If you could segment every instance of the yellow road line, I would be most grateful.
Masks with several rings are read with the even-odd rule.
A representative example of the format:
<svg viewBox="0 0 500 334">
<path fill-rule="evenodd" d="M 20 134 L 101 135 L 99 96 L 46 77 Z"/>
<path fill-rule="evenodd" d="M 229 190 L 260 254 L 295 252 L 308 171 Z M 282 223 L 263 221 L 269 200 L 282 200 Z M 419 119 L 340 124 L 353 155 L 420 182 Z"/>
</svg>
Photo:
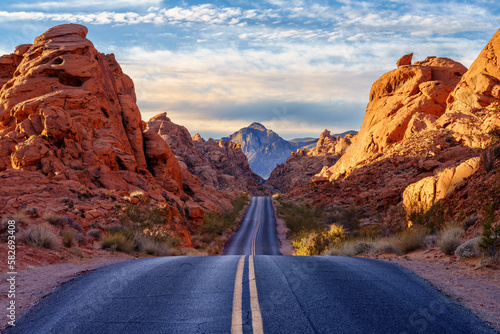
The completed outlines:
<svg viewBox="0 0 500 334">
<path fill-rule="evenodd" d="M 241 256 L 241 257 L 238 263 L 235 281 L 233 300 L 232 318 L 231 331 L 232 334 L 243 334 L 242 305 L 242 293 L 243 273 L 245 256 Z"/>
<path fill-rule="evenodd" d="M 262 198 L 263 197 L 260 197 L 259 206 L 258 219 L 256 228 L 255 228 L 252 240 L 252 245 L 251 254 L 254 255 L 255 255 L 256 251 L 255 250 L 257 233 L 260 226 L 261 220 L 262 199 Z"/>
<path fill-rule="evenodd" d="M 252 321 L 253 333 L 260 334 L 264 333 L 263 329 L 263 325 L 261 312 L 259 304 L 255 275 L 253 257 L 251 254 L 249 257 L 249 277 L 250 297 L 251 305 Z"/>
</svg>

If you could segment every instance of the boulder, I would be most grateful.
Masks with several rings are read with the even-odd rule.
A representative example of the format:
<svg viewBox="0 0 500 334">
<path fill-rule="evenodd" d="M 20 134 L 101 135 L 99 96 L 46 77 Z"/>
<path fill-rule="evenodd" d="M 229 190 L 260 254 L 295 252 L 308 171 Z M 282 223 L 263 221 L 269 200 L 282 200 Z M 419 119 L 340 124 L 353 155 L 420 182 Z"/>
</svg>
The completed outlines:
<svg viewBox="0 0 500 334">
<path fill-rule="evenodd" d="M 444 198 L 450 193 L 454 191 L 457 186 L 467 178 L 474 174 L 480 168 L 480 158 L 476 157 L 468 160 L 455 167 L 447 168 L 437 175 L 424 178 L 417 182 L 409 185 L 404 191 L 403 196 L 403 203 L 408 213 L 418 210 L 426 211 L 436 202 Z"/>
</svg>

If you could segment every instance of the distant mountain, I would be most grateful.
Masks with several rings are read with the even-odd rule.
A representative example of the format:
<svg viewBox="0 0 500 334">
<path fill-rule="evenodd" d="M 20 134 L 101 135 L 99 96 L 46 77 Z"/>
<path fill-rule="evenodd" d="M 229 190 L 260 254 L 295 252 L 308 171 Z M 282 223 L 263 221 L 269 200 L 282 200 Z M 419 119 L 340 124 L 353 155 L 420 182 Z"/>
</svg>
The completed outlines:
<svg viewBox="0 0 500 334">
<path fill-rule="evenodd" d="M 297 147 L 299 148 L 303 148 L 307 149 L 314 148 L 316 145 L 318 141 L 318 138 L 306 137 L 304 138 L 296 138 L 289 141 L 299 146 Z"/>
<path fill-rule="evenodd" d="M 243 128 L 229 136 L 222 139 L 233 142 L 241 145 L 243 151 L 248 158 L 249 163 L 252 170 L 263 178 L 267 179 L 277 164 L 284 163 L 291 154 L 297 149 L 302 147 L 302 141 L 296 142 L 287 141 L 271 130 L 266 129 L 262 124 L 254 122 L 250 126 Z"/>
</svg>

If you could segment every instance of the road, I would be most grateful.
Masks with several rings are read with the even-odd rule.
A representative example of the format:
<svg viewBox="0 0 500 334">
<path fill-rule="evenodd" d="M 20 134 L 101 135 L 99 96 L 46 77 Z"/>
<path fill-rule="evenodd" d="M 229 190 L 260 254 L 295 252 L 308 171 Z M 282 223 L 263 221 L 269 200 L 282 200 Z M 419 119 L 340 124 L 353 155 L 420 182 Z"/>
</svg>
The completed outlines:
<svg viewBox="0 0 500 334">
<path fill-rule="evenodd" d="M 271 198 L 267 197 L 252 197 L 250 204 L 239 229 L 233 236 L 224 250 L 224 255 L 281 255 L 279 248 L 279 243 L 276 230 L 275 216 Z"/>
<path fill-rule="evenodd" d="M 497 333 L 465 309 L 448 299 L 429 284 L 410 272 L 392 263 L 369 259 L 337 257 L 301 257 L 270 255 L 251 255 L 277 251 L 269 248 L 270 241 L 259 240 L 268 238 L 269 211 L 268 199 L 254 198 L 241 229 L 246 231 L 246 238 L 235 236 L 226 253 L 236 252 L 241 254 L 213 257 L 168 257 L 139 259 L 104 267 L 64 284 L 53 293 L 42 300 L 4 333 L 227 333 L 463 333 Z"/>
</svg>

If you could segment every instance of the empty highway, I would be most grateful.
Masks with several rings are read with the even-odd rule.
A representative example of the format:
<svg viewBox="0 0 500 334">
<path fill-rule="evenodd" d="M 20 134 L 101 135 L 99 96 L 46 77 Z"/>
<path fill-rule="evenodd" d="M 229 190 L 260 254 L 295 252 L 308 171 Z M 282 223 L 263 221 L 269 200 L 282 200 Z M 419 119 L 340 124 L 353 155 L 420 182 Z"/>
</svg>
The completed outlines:
<svg viewBox="0 0 500 334">
<path fill-rule="evenodd" d="M 497 333 L 466 309 L 448 299 L 428 283 L 395 264 L 371 259 L 336 257 L 300 257 L 275 255 L 277 238 L 271 231 L 275 223 L 270 200 L 266 198 L 253 198 L 241 227 L 226 249 L 225 256 L 189 257 L 164 257 L 139 259 L 100 268 L 64 284 L 26 313 L 15 326 L 8 329 L 4 333 L 222 333 L 454 333 Z"/>
</svg>

